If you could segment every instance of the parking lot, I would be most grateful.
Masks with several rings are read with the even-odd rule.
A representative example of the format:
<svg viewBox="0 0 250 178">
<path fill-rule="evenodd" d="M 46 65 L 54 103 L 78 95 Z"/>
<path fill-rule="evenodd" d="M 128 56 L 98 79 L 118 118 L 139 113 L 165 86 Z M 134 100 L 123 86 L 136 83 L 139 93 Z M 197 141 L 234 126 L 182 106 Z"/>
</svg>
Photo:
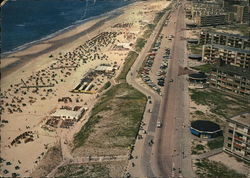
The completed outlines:
<svg viewBox="0 0 250 178">
<path fill-rule="evenodd" d="M 170 48 L 172 45 L 172 39 L 175 37 L 172 35 L 164 36 L 163 33 L 160 33 L 148 54 L 140 70 L 140 75 L 143 81 L 146 85 L 150 87 L 156 92 L 161 95 L 161 89 L 165 84 L 166 76 L 168 68 L 168 64 L 169 60 L 171 57 L 171 53 Z M 166 27 L 163 27 L 162 31 L 166 34 L 164 31 Z"/>
</svg>

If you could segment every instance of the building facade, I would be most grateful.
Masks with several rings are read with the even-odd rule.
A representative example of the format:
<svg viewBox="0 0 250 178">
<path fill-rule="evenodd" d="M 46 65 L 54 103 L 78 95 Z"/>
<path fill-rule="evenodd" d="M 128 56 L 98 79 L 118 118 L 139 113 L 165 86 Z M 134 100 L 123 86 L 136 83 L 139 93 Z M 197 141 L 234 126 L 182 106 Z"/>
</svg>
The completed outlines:
<svg viewBox="0 0 250 178">
<path fill-rule="evenodd" d="M 250 69 L 250 50 L 246 50 L 235 48 L 233 48 L 221 45 L 203 45 L 202 55 L 202 59 L 204 62 L 211 63 L 217 63 L 221 60 L 226 64 L 227 64 L 240 67 L 241 68 Z"/>
<path fill-rule="evenodd" d="M 210 74 L 209 79 L 209 86 L 210 88 L 220 90 L 224 92 L 242 97 L 247 100 L 250 100 L 250 70 L 246 69 L 242 69 L 238 67 L 227 65 L 223 65 L 225 66 L 214 66 Z"/>
<path fill-rule="evenodd" d="M 234 19 L 237 23 L 248 24 L 249 24 L 249 20 L 250 6 L 235 5 L 233 6 L 234 10 Z"/>
<path fill-rule="evenodd" d="M 250 162 L 250 113 L 246 113 L 241 115 L 228 119 L 228 120 L 224 136 L 224 145 L 223 150 L 228 153 L 237 157 L 247 162 Z"/>
<path fill-rule="evenodd" d="M 228 14 L 224 13 L 220 14 L 210 14 L 212 15 L 206 14 L 202 15 L 197 18 L 196 23 L 200 26 L 214 26 L 228 24 Z"/>
<path fill-rule="evenodd" d="M 199 43 L 201 45 L 211 44 L 220 45 L 224 45 L 230 47 L 243 49 L 250 50 L 250 38 L 248 37 L 235 34 L 224 33 L 212 31 L 203 30 L 200 32 L 200 36 Z"/>
</svg>

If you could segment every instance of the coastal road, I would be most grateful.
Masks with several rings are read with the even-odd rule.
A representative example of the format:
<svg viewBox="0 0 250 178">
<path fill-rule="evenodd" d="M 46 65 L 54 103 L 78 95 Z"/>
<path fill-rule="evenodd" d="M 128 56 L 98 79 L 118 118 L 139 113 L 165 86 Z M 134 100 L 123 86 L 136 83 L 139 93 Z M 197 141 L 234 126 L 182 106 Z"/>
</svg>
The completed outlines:
<svg viewBox="0 0 250 178">
<path fill-rule="evenodd" d="M 167 27 L 163 27 L 162 33 L 164 37 L 159 51 L 160 55 L 159 56 L 163 55 L 165 48 L 170 48 L 171 52 L 168 73 L 166 77 L 165 86 L 162 92 L 162 97 L 157 94 L 150 89 L 142 85 L 141 84 L 137 77 L 139 69 L 156 37 L 160 31 L 162 26 L 166 21 L 166 15 L 160 22 L 151 36 L 146 45 L 138 57 L 127 76 L 127 82 L 146 95 L 151 97 L 152 104 L 147 104 L 145 111 L 143 120 L 146 124 L 144 129 L 148 132 L 144 136 L 140 130 L 139 134 L 143 135 L 143 140 L 136 140 L 135 149 L 133 152 L 134 159 L 130 160 L 127 171 L 131 173 L 132 177 L 185 177 L 190 178 L 194 177 L 192 172 L 190 150 L 190 135 L 188 129 L 189 120 L 188 119 L 188 83 L 185 76 L 179 76 L 180 68 L 184 68 L 186 65 L 186 41 L 182 40 L 185 35 L 185 28 L 184 9 L 181 4 L 179 7 L 173 8 Z M 162 128 L 156 128 L 156 123 L 158 119 L 163 123 Z M 165 37 L 170 35 L 174 35 L 172 42 L 167 40 Z M 148 144 L 151 140 L 155 141 L 151 147 Z M 152 109 L 152 113 L 148 113 L 148 109 Z M 156 71 L 152 71 L 152 75 L 155 75 Z M 135 166 L 130 166 L 132 162 Z"/>
<path fill-rule="evenodd" d="M 135 144 L 135 148 L 133 152 L 133 156 L 138 158 L 130 161 L 128 165 L 128 170 L 132 175 L 132 177 L 154 177 L 153 169 L 151 167 L 151 161 L 152 147 L 149 147 L 148 144 L 149 141 L 154 139 L 154 135 L 156 128 L 156 124 L 158 117 L 161 101 L 161 96 L 156 93 L 151 89 L 142 85 L 138 79 L 138 72 L 150 49 L 165 23 L 169 13 L 166 13 L 161 19 L 157 25 L 153 33 L 150 37 L 142 50 L 139 55 L 137 59 L 131 68 L 128 74 L 126 79 L 128 83 L 138 90 L 151 98 L 152 104 L 147 103 L 143 117 L 143 121 L 146 125 L 145 126 L 145 130 L 147 131 L 147 135 L 143 135 L 143 140 L 137 140 Z M 131 162 L 135 163 L 135 167 L 131 166 Z M 148 112 L 149 108 L 153 112 L 151 113 Z"/>
<path fill-rule="evenodd" d="M 161 177 L 193 177 L 191 165 L 191 159 L 189 150 L 190 146 L 189 144 L 190 142 L 188 130 L 188 93 L 186 76 L 180 76 L 179 73 L 181 69 L 185 67 L 186 63 L 184 60 L 186 56 L 186 42 L 182 40 L 185 35 L 185 31 L 182 29 L 185 29 L 184 9 L 181 4 L 172 14 L 171 22 L 173 26 L 174 34 L 173 32 L 174 37 L 173 44 L 171 52 L 171 58 L 165 87 L 163 93 L 162 91 L 163 96 L 162 103 L 160 111 L 160 120 L 162 120 L 163 126 L 157 134 L 156 136 L 157 140 L 155 150 L 154 162 L 152 166 L 155 166 L 155 175 Z"/>
</svg>

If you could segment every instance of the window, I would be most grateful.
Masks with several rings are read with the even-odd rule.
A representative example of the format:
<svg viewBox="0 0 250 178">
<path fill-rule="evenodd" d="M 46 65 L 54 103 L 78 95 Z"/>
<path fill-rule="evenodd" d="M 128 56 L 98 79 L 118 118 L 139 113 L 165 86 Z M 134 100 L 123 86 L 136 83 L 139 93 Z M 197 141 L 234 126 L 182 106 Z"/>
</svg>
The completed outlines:
<svg viewBox="0 0 250 178">
<path fill-rule="evenodd" d="M 227 140 L 232 141 L 232 138 L 230 137 L 227 138 L 229 139 Z"/>
<path fill-rule="evenodd" d="M 226 145 L 231 148 L 232 145 L 230 144 Z"/>
<path fill-rule="evenodd" d="M 228 132 L 232 134 L 233 134 L 233 130 L 229 129 Z"/>
</svg>

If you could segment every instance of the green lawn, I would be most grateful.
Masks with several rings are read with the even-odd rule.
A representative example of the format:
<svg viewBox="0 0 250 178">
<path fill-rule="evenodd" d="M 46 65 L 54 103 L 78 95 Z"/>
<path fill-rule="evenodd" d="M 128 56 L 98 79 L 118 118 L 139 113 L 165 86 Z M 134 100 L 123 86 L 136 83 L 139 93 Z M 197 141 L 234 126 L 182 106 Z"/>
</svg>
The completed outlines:
<svg viewBox="0 0 250 178">
<path fill-rule="evenodd" d="M 203 65 L 192 67 L 190 67 L 196 70 L 198 70 L 205 73 L 210 73 L 212 70 L 214 66 L 211 64 L 203 64 Z"/>
<path fill-rule="evenodd" d="M 250 110 L 250 103 L 246 101 L 239 98 L 234 98 L 234 97 L 221 92 L 210 90 L 209 90 L 190 89 L 191 94 L 191 98 L 196 104 L 201 105 L 206 105 L 210 107 L 210 111 L 215 114 L 222 116 L 225 118 L 229 118 L 236 115 L 246 112 Z"/>
<path fill-rule="evenodd" d="M 196 173 L 199 178 L 246 178 L 246 176 L 242 174 L 240 174 L 233 170 L 225 166 L 224 164 L 213 161 L 210 161 L 206 159 L 204 159 L 202 160 L 195 163 L 195 164 L 197 167 Z"/>
<path fill-rule="evenodd" d="M 202 54 L 202 46 L 200 45 L 188 44 L 188 50 L 191 50 L 191 53 L 194 54 Z"/>
<path fill-rule="evenodd" d="M 131 67 L 135 61 L 138 56 L 138 55 L 139 54 L 134 51 L 130 51 L 125 59 L 124 65 L 122 70 L 118 77 L 117 76 L 117 80 L 121 82 L 125 82 L 126 80 L 127 73 L 128 73 Z"/>
</svg>

